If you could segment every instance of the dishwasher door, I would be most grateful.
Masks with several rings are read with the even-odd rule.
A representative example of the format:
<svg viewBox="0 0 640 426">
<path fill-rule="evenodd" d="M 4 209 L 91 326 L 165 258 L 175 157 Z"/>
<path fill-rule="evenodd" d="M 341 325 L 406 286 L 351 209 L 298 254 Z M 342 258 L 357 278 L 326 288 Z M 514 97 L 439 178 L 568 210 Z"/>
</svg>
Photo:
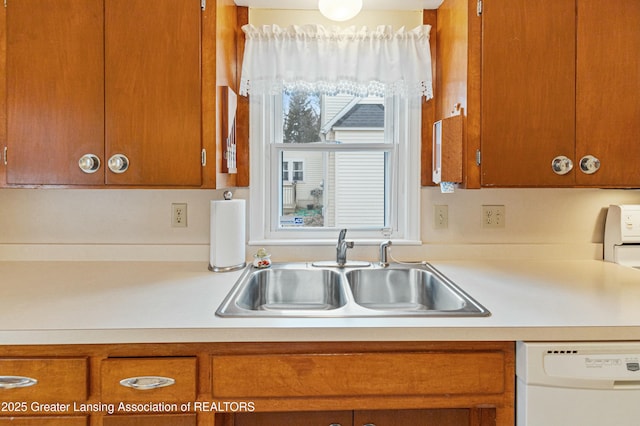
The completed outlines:
<svg viewBox="0 0 640 426">
<path fill-rule="evenodd" d="M 640 342 L 565 342 L 518 342 L 516 359 L 517 391 L 516 414 L 517 426 L 640 426 Z"/>
</svg>

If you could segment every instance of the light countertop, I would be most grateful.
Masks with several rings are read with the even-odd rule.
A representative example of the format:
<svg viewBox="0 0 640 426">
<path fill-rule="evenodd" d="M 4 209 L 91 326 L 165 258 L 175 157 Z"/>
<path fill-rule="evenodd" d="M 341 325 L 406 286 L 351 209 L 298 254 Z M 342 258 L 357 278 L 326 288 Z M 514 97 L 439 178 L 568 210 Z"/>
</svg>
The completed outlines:
<svg viewBox="0 0 640 426">
<path fill-rule="evenodd" d="M 509 260 L 480 260 L 476 261 L 437 261 L 429 262 L 493 313 L 490 317 L 450 318 L 224 318 L 215 316 L 215 311 L 242 272 L 214 273 L 207 271 L 207 262 L 176 262 L 10 261 L 0 262 L 0 344 L 74 344 L 97 343 L 313 341 L 429 341 L 546 340 L 640 340 L 640 270 L 595 260 L 535 261 Z"/>
</svg>

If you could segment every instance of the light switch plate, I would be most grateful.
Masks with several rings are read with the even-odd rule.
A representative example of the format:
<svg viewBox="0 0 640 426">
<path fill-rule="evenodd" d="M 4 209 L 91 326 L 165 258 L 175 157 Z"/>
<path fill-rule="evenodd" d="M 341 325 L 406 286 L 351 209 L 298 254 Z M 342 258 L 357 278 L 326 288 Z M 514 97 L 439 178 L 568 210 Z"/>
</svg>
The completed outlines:
<svg viewBox="0 0 640 426">
<path fill-rule="evenodd" d="M 448 229 L 448 205 L 434 205 L 434 229 Z"/>
</svg>

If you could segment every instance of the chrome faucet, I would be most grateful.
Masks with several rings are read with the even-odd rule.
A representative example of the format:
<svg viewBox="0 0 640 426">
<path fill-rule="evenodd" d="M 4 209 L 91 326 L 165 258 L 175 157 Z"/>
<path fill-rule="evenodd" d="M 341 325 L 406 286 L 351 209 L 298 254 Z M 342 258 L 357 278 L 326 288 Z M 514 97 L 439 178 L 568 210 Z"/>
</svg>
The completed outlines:
<svg viewBox="0 0 640 426">
<path fill-rule="evenodd" d="M 339 267 L 346 265 L 347 249 L 350 248 L 354 248 L 354 242 L 345 240 L 347 229 L 342 229 L 339 234 L 338 241 L 336 248 L 336 262 Z"/>
<path fill-rule="evenodd" d="M 389 266 L 388 255 L 389 245 L 390 247 L 393 243 L 389 240 L 385 241 L 383 241 L 380 245 L 379 265 L 383 267 L 385 267 Z"/>
</svg>

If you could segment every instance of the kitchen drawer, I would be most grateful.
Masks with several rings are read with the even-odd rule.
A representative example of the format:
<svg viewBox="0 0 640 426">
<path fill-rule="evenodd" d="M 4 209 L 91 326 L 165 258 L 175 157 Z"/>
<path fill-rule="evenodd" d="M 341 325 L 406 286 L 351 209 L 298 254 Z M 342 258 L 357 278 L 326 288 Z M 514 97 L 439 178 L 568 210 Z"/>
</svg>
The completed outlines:
<svg viewBox="0 0 640 426">
<path fill-rule="evenodd" d="M 42 403 L 81 401 L 86 400 L 88 389 L 88 362 L 86 358 L 0 358 L 0 382 L 5 383 L 5 386 L 18 386 L 0 389 L 0 401 L 36 401 Z M 19 382 L 23 383 L 28 386 L 20 387 Z M 28 379 L 33 379 L 38 382 L 33 383 Z"/>
<path fill-rule="evenodd" d="M 365 353 L 289 355 L 284 354 L 262 355 L 215 356 L 212 361 L 213 393 L 215 398 L 288 397 L 317 396 L 334 397 L 345 396 L 474 394 L 498 394 L 504 391 L 505 378 L 504 355 L 501 351 L 481 352 L 395 353 Z"/>
<path fill-rule="evenodd" d="M 122 401 L 163 402 L 186 402 L 195 400 L 196 394 L 196 357 L 172 357 L 168 358 L 108 358 L 101 363 L 101 397 L 103 401 L 118 402 Z M 167 379 L 174 380 L 172 384 L 156 382 L 155 377 L 160 380 Z M 121 384 L 121 381 L 130 379 L 131 387 Z"/>
<path fill-rule="evenodd" d="M 69 417 L 12 417 L 4 418 L 0 417 L 0 426 L 8 425 L 13 426 L 88 426 L 88 420 L 86 417 L 76 416 L 71 416 Z"/>
<path fill-rule="evenodd" d="M 120 415 L 108 416 L 103 419 L 103 426 L 197 426 L 196 414 L 175 414 L 173 415 L 134 415 L 128 416 Z"/>
</svg>

